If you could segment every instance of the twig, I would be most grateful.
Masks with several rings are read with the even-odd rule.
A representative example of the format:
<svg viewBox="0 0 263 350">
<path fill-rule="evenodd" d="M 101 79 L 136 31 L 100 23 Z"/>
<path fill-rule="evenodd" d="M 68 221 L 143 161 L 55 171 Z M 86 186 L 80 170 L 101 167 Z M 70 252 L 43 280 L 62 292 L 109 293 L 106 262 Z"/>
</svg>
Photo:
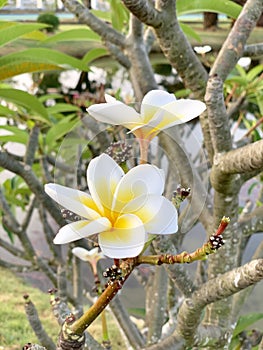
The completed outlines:
<svg viewBox="0 0 263 350">
<path fill-rule="evenodd" d="M 29 136 L 29 140 L 27 145 L 26 147 L 26 151 L 24 159 L 25 164 L 29 166 L 32 166 L 33 162 L 34 164 L 35 153 L 38 147 L 38 138 L 40 130 L 38 126 L 36 125 L 35 124 L 31 131 Z"/>
<path fill-rule="evenodd" d="M 25 303 L 25 309 L 27 317 L 32 328 L 34 332 L 41 344 L 49 350 L 56 350 L 56 346 L 52 340 L 48 335 L 44 329 L 38 315 L 38 313 L 33 302 L 29 299 L 29 295 L 25 294 L 27 295 L 24 295 Z"/>
<path fill-rule="evenodd" d="M 29 187 L 32 192 L 36 195 L 38 199 L 45 207 L 58 224 L 62 227 L 66 223 L 62 217 L 60 211 L 48 195 L 44 192 L 43 187 L 30 167 L 24 166 L 19 162 L 5 152 L 0 152 L 0 166 L 22 177 Z"/>
<path fill-rule="evenodd" d="M 123 306 L 118 296 L 116 296 L 110 303 L 110 307 L 114 315 L 117 320 L 119 325 L 122 329 L 129 342 L 134 349 L 139 350 L 145 345 L 145 342 L 142 335 L 139 331 L 135 324 L 132 322 L 126 310 Z"/>
</svg>

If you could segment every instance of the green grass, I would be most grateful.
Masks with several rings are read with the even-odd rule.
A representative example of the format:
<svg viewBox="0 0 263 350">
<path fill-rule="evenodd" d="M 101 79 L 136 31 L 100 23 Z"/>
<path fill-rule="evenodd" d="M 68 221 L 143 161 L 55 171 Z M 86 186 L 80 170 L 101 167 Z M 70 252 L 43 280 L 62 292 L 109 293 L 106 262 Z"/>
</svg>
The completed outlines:
<svg viewBox="0 0 263 350">
<path fill-rule="evenodd" d="M 19 278 L 13 273 L 6 269 L 0 267 L 0 338 L 0 350 L 21 350 L 22 346 L 29 342 L 34 343 L 39 343 L 31 328 L 25 314 L 24 307 L 24 302 L 23 295 L 26 293 L 30 295 L 30 298 L 34 303 L 38 311 L 39 316 L 45 329 L 51 338 L 56 342 L 57 336 L 59 332 L 59 327 L 51 311 L 49 300 L 49 296 L 37 289 L 32 287 Z M 109 334 L 114 350 L 120 350 L 125 349 L 125 346 L 117 326 L 111 315 L 107 313 Z M 90 333 L 99 341 L 101 341 L 101 328 L 100 317 L 89 328 Z"/>
<path fill-rule="evenodd" d="M 37 340 L 30 326 L 25 314 L 24 307 L 24 301 L 23 296 L 25 293 L 29 294 L 31 299 L 35 304 L 38 310 L 40 318 L 43 322 L 43 325 L 52 338 L 55 339 L 59 331 L 59 328 L 51 312 L 49 305 L 49 296 L 34 288 L 26 284 L 20 278 L 16 277 L 13 273 L 6 269 L 0 268 L 0 306 L 1 304 L 0 313 L 0 345 L 4 346 L 4 349 L 13 350 L 21 349 L 24 344 L 28 342 L 37 343 Z"/>
</svg>

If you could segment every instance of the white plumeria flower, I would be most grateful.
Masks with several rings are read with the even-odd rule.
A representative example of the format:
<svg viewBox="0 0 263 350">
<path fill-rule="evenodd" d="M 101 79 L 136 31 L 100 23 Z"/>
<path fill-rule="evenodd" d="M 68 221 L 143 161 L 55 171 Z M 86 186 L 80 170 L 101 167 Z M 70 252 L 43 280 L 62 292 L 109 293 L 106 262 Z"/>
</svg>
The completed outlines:
<svg viewBox="0 0 263 350">
<path fill-rule="evenodd" d="M 147 234 L 171 234 L 177 232 L 177 212 L 172 203 L 162 196 L 164 188 L 164 172 L 155 166 L 147 164 L 138 165 L 125 174 L 120 166 L 108 155 L 104 154 L 91 160 L 87 170 L 87 178 L 90 194 L 55 184 L 45 184 L 45 190 L 47 194 L 61 205 L 85 219 L 64 226 L 59 231 L 54 240 L 54 244 L 63 244 L 93 235 L 98 233 L 98 242 L 103 254 L 112 258 L 125 258 L 138 256 L 142 252 L 144 245 L 147 241 Z"/>
<path fill-rule="evenodd" d="M 109 95 L 105 95 L 106 103 L 94 104 L 87 109 L 88 113 L 98 121 L 115 125 L 122 125 L 132 131 L 137 138 L 150 140 L 160 132 L 160 131 L 178 124 L 184 123 L 200 115 L 206 108 L 205 104 L 202 102 L 197 100 L 185 99 L 176 100 L 175 95 L 161 90 L 150 90 L 144 97 L 142 101 L 140 113 Z"/>
<path fill-rule="evenodd" d="M 77 257 L 82 260 L 86 262 L 90 262 L 92 264 L 94 261 L 95 263 L 101 259 L 105 258 L 102 252 L 99 252 L 99 249 L 100 248 L 96 247 L 90 250 L 80 247 L 75 247 L 72 249 L 72 253 Z"/>
<path fill-rule="evenodd" d="M 250 66 L 251 62 L 251 58 L 249 57 L 242 57 L 238 60 L 237 64 L 244 68 L 248 68 Z"/>
<path fill-rule="evenodd" d="M 203 55 L 211 51 L 212 50 L 211 46 L 207 45 L 203 46 L 196 46 L 194 47 L 194 51 L 198 54 Z"/>
</svg>

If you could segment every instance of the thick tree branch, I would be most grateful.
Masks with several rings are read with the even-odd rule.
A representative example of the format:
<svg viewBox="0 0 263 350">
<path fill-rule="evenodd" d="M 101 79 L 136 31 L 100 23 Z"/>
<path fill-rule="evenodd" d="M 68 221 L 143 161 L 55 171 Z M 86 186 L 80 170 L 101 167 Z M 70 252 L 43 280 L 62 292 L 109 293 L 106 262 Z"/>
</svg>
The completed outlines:
<svg viewBox="0 0 263 350">
<path fill-rule="evenodd" d="M 189 345 L 198 344 L 198 340 L 195 335 L 198 325 L 200 322 L 203 308 L 207 305 L 226 298 L 262 280 L 263 278 L 263 259 L 257 259 L 259 260 L 254 260 L 241 267 L 235 269 L 207 282 L 197 291 L 192 294 L 191 298 L 186 299 L 179 310 L 178 317 L 178 326 L 177 331 L 186 340 Z"/>
<path fill-rule="evenodd" d="M 143 23 L 144 23 L 155 28 L 161 26 L 161 19 L 159 15 L 159 12 L 153 7 L 152 2 L 145 0 L 122 0 L 124 4 L 130 11 L 132 13 Z"/>
<path fill-rule="evenodd" d="M 215 154 L 216 153 L 228 151 L 232 148 L 232 143 L 229 125 L 229 121 L 227 115 L 224 101 L 223 90 L 223 83 L 220 77 L 216 75 L 211 75 L 208 80 L 205 97 L 205 101 L 207 106 L 207 109 L 210 131 Z"/>
<path fill-rule="evenodd" d="M 253 143 L 234 150 L 228 152 L 224 154 L 219 154 L 215 160 L 217 168 L 222 174 L 226 175 L 235 174 L 239 174 L 252 172 L 256 170 L 262 170 L 263 166 L 263 156 L 262 158 L 263 150 L 263 140 L 260 140 Z"/>
<path fill-rule="evenodd" d="M 154 76 L 154 73 L 150 62 L 149 57 L 144 44 L 143 33 L 143 25 L 136 17 L 131 14 L 130 19 L 130 29 L 129 33 L 127 37 L 126 46 L 125 50 L 131 64 L 130 69 L 130 75 L 134 90 L 134 92 L 138 102 L 140 102 L 145 94 L 149 91 L 153 89 L 158 89 Z"/>
<path fill-rule="evenodd" d="M 242 10 L 231 31 L 223 45 L 211 70 L 211 75 L 217 74 L 224 81 L 236 64 L 238 59 L 240 58 L 244 51 L 244 47 L 246 42 L 248 38 L 263 10 L 263 4 L 262 0 L 248 0 L 245 4 Z"/>
<path fill-rule="evenodd" d="M 98 18 L 91 13 L 88 8 L 84 7 L 81 3 L 76 0 L 62 0 L 65 7 L 72 13 L 76 15 L 80 22 L 87 25 L 95 32 L 105 41 L 107 41 L 120 47 L 120 48 L 124 48 L 125 44 L 125 37 L 103 21 Z"/>
<path fill-rule="evenodd" d="M 195 168 L 191 162 L 184 147 L 183 142 L 180 138 L 178 131 L 174 128 L 159 135 L 160 145 L 165 151 L 168 156 L 170 166 L 175 168 L 172 172 L 179 171 L 181 184 L 182 186 L 187 188 L 190 187 L 192 194 L 190 201 L 191 205 L 191 212 L 193 216 L 198 217 L 200 221 L 206 229 L 209 229 L 212 223 L 212 216 L 210 210 L 211 206 L 207 197 L 207 190 L 201 180 Z M 200 210 L 200 200 L 204 203 L 202 210 Z"/>
<path fill-rule="evenodd" d="M 263 43 L 258 43 L 260 44 L 256 44 L 246 45 L 244 49 L 244 56 L 248 56 L 252 58 L 256 58 L 262 56 L 263 54 Z"/>
</svg>

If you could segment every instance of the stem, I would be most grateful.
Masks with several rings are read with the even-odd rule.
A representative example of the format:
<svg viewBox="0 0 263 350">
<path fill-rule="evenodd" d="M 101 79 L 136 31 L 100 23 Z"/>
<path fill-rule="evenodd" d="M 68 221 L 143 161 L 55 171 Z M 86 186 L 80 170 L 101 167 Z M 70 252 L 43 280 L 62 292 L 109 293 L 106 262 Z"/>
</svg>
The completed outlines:
<svg viewBox="0 0 263 350">
<path fill-rule="evenodd" d="M 140 154 L 140 164 L 146 164 L 148 159 L 148 152 L 150 141 L 147 139 L 139 138 Z"/>
</svg>

